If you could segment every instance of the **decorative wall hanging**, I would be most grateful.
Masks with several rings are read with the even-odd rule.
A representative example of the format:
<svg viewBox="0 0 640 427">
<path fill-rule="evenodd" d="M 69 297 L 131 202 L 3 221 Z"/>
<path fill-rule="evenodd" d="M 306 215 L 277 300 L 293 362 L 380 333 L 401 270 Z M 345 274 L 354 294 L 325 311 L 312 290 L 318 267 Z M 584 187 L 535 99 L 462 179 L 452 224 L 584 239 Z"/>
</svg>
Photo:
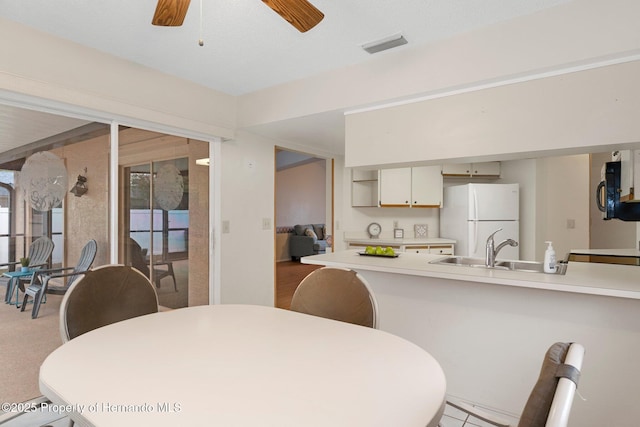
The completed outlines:
<svg viewBox="0 0 640 427">
<path fill-rule="evenodd" d="M 428 225 L 426 224 L 414 224 L 414 237 L 417 238 L 426 238 L 428 234 Z"/>
<path fill-rule="evenodd" d="M 179 169 L 171 164 L 165 164 L 159 168 L 154 178 L 154 199 L 158 206 L 164 210 L 168 211 L 177 208 L 182 200 L 184 189 L 184 181 Z"/>
<path fill-rule="evenodd" d="M 34 210 L 45 212 L 61 205 L 67 191 L 68 185 L 67 171 L 63 161 L 51 152 L 39 152 L 32 155 L 27 159 L 22 168 L 19 181 L 25 198 Z"/>
<path fill-rule="evenodd" d="M 77 181 L 70 191 L 70 193 L 74 194 L 74 196 L 79 197 L 87 193 L 88 189 L 86 176 L 78 175 Z M 85 175 L 86 175 L 86 167 L 85 169 Z"/>
</svg>

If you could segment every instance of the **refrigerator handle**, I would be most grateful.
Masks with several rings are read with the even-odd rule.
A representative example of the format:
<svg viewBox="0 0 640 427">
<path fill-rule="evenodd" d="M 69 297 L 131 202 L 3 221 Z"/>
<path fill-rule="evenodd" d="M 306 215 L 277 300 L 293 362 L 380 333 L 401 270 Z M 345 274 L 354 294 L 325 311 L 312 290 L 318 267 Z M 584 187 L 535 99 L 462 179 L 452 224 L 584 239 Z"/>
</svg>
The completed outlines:
<svg viewBox="0 0 640 427">
<path fill-rule="evenodd" d="M 472 186 L 473 200 L 473 220 L 479 220 L 478 213 L 478 206 L 477 193 L 476 188 L 473 188 Z M 477 231 L 477 226 L 476 229 Z"/>
<path fill-rule="evenodd" d="M 477 253 L 478 247 L 477 249 L 478 235 L 478 221 L 473 221 L 473 228 L 474 226 L 473 233 L 473 240 L 470 245 L 473 249 L 474 250 L 470 253 Z"/>
</svg>

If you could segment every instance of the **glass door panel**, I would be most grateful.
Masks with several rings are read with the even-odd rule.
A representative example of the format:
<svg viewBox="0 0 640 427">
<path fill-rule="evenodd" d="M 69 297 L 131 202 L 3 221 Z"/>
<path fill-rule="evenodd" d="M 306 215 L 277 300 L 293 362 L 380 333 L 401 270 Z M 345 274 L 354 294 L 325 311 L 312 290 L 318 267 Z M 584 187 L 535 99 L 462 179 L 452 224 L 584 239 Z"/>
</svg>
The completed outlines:
<svg viewBox="0 0 640 427">
<path fill-rule="evenodd" d="M 121 181 L 123 186 L 121 212 L 121 261 L 137 268 L 150 279 L 156 288 L 160 305 L 172 308 L 208 303 L 208 167 L 196 165 L 195 160 L 208 154 L 208 143 L 142 131 L 127 129 L 136 135 L 130 143 L 122 130 L 120 136 Z M 192 206 L 197 207 L 196 212 L 191 212 Z M 139 137 L 144 132 L 144 138 Z"/>
</svg>

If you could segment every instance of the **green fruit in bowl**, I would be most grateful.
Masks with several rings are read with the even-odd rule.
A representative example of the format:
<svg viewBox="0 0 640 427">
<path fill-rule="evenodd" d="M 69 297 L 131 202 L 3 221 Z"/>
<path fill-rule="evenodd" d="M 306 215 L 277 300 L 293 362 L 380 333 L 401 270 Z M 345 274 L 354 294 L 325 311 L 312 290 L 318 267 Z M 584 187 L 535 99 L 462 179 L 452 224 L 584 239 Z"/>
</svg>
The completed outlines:
<svg viewBox="0 0 640 427">
<path fill-rule="evenodd" d="M 376 255 L 384 255 L 385 253 L 384 249 L 381 248 L 383 247 L 377 246 L 375 250 Z"/>
<path fill-rule="evenodd" d="M 375 249 L 371 246 L 367 246 L 365 249 L 365 253 L 370 255 L 374 255 L 376 253 Z"/>
<path fill-rule="evenodd" d="M 387 247 L 385 250 L 385 255 L 390 256 L 394 256 L 395 254 L 395 252 L 393 248 L 391 247 Z"/>
</svg>

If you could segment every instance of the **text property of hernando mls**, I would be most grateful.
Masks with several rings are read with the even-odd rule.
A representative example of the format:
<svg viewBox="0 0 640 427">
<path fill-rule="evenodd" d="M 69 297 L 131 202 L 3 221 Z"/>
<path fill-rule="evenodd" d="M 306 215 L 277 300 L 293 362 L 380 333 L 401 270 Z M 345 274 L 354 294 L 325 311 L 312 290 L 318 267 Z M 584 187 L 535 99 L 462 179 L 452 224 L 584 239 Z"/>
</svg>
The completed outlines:
<svg viewBox="0 0 640 427">
<path fill-rule="evenodd" d="M 182 411 L 182 404 L 175 402 L 167 402 L 128 404 L 104 402 L 98 402 L 91 404 L 75 404 L 61 405 L 48 402 L 40 403 L 35 403 L 25 402 L 23 403 L 2 403 L 2 411 L 7 412 L 34 412 L 38 411 L 43 412 L 55 413 L 63 415 L 68 414 L 75 413 L 79 414 L 86 413 L 109 412 L 114 413 L 177 413 Z"/>
</svg>

